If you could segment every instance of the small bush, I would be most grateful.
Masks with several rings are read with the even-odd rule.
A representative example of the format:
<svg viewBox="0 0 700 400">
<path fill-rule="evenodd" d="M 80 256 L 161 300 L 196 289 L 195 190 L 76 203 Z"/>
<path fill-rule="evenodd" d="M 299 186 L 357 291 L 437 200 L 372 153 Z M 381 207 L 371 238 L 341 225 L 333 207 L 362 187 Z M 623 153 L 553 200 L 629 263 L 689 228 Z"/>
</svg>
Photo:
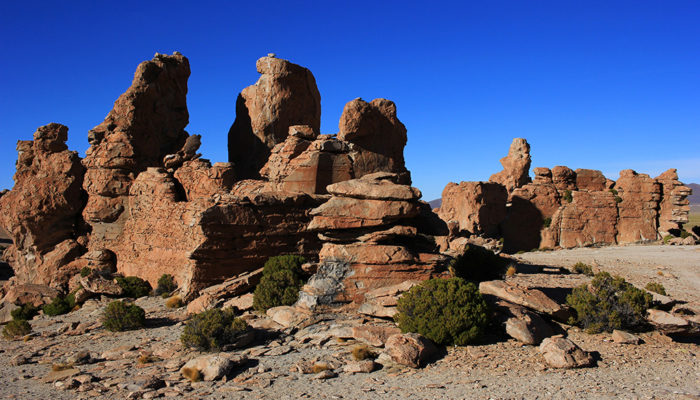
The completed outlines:
<svg viewBox="0 0 700 400">
<path fill-rule="evenodd" d="M 58 296 L 52 300 L 52 302 L 43 306 L 43 313 L 49 316 L 53 316 L 65 314 L 71 311 L 75 306 L 75 296 L 71 294 L 65 297 L 61 296 Z"/>
<path fill-rule="evenodd" d="M 143 354 L 137 358 L 137 363 L 142 365 L 156 362 L 161 361 L 161 359 L 152 355 L 147 354 Z"/>
<path fill-rule="evenodd" d="M 158 280 L 157 286 L 154 293 L 157 297 L 159 295 L 164 296 L 168 296 L 177 289 L 177 286 L 172 275 L 168 274 L 163 274 Z"/>
<path fill-rule="evenodd" d="M 508 261 L 485 248 L 476 245 L 470 244 L 466 248 L 463 254 L 452 260 L 449 267 L 450 271 L 454 276 L 470 281 L 478 282 L 503 278 L 507 268 Z"/>
<path fill-rule="evenodd" d="M 86 266 L 82 268 L 80 272 L 81 277 L 86 277 L 92 274 L 92 269 Z"/>
<path fill-rule="evenodd" d="M 594 276 L 594 274 L 591 266 L 582 262 L 577 262 L 572 268 L 572 269 L 574 273 L 583 274 L 589 276 Z"/>
<path fill-rule="evenodd" d="M 671 242 L 669 241 L 675 237 L 672 235 L 667 235 L 663 237 L 663 243 L 665 244 L 669 244 L 667 243 Z"/>
<path fill-rule="evenodd" d="M 56 363 L 51 365 L 53 366 L 51 367 L 52 371 L 57 372 L 66 370 L 70 369 L 74 367 L 74 363 Z"/>
<path fill-rule="evenodd" d="M 552 218 L 550 217 L 546 217 L 548 218 L 544 218 L 543 223 L 543 227 L 545 228 L 549 228 L 551 226 Z"/>
<path fill-rule="evenodd" d="M 102 320 L 104 328 L 110 331 L 123 331 L 137 329 L 143 327 L 145 322 L 145 312 L 141 307 L 121 301 L 113 301 L 105 309 Z"/>
<path fill-rule="evenodd" d="M 507 270 L 505 275 L 509 277 L 512 276 L 513 276 L 517 273 L 517 269 L 514 265 L 510 265 Z"/>
<path fill-rule="evenodd" d="M 261 280 L 254 292 L 253 308 L 259 311 L 264 311 L 270 308 L 283 305 L 290 305 L 297 301 L 300 290 L 304 282 L 305 274 L 301 267 L 305 261 L 304 257 L 292 255 L 279 256 L 272 257 L 265 263 Z"/>
<path fill-rule="evenodd" d="M 563 199 L 570 203 L 573 201 L 573 198 L 571 190 L 565 190 L 563 197 Z"/>
<path fill-rule="evenodd" d="M 179 296 L 173 296 L 168 299 L 165 304 L 167 308 L 173 309 L 174 308 L 179 308 L 183 306 L 184 304 L 182 300 Z"/>
<path fill-rule="evenodd" d="M 199 370 L 195 368 L 194 368 L 187 367 L 182 369 L 182 372 L 183 376 L 191 382 L 198 382 L 202 380 L 202 376 Z"/>
<path fill-rule="evenodd" d="M 397 304 L 398 314 L 394 317 L 402 332 L 416 332 L 440 344 L 466 345 L 472 342 L 480 336 L 489 320 L 489 312 L 487 304 L 475 285 L 460 278 L 432 279 L 412 288 L 401 296 Z"/>
<path fill-rule="evenodd" d="M 693 235 L 689 232 L 685 230 L 681 230 L 680 233 L 680 238 L 684 239 L 691 236 Z"/>
<path fill-rule="evenodd" d="M 646 290 L 660 294 L 666 296 L 667 294 L 663 285 L 659 283 L 655 282 L 649 282 L 645 287 Z"/>
<path fill-rule="evenodd" d="M 375 359 L 378 355 L 373 351 L 366 345 L 358 345 L 353 348 L 352 352 L 352 356 L 354 360 L 359 361 L 369 359 Z"/>
<path fill-rule="evenodd" d="M 14 310 L 11 311 L 11 315 L 13 320 L 31 320 L 34 316 L 38 314 L 39 309 L 32 304 L 31 303 L 27 303 Z"/>
<path fill-rule="evenodd" d="M 132 276 L 126 277 L 117 277 L 116 280 L 117 284 L 124 290 L 124 296 L 132 298 L 138 298 L 149 295 L 152 289 L 150 283 L 138 277 Z"/>
<path fill-rule="evenodd" d="M 614 198 L 615 202 L 619 204 L 620 203 L 624 200 L 619 196 L 615 195 L 617 196 L 614 196 Z"/>
<path fill-rule="evenodd" d="M 9 339 L 13 339 L 28 335 L 32 331 L 31 326 L 26 320 L 22 319 L 13 319 L 6 324 L 3 328 L 2 333 L 5 338 Z"/>
<path fill-rule="evenodd" d="M 312 367 L 311 371 L 315 374 L 319 373 L 323 371 L 330 370 L 332 369 L 330 365 L 328 363 L 322 362 L 316 362 Z"/>
<path fill-rule="evenodd" d="M 184 346 L 196 349 L 202 351 L 219 350 L 225 345 L 233 343 L 240 335 L 248 330 L 248 326 L 246 322 L 240 318 L 236 318 L 234 308 L 223 309 L 215 308 L 195 315 L 187 322 L 181 336 L 181 340 Z"/>
<path fill-rule="evenodd" d="M 574 288 L 571 294 L 567 296 L 566 302 L 576 311 L 576 317 L 571 318 L 570 323 L 581 325 L 588 333 L 598 333 L 604 331 L 611 332 L 615 329 L 640 329 L 645 323 L 645 314 L 651 303 L 652 299 L 651 295 L 633 286 L 620 277 L 614 277 L 606 272 L 597 273 L 590 285 L 584 285 Z"/>
<path fill-rule="evenodd" d="M 609 188 L 609 192 L 613 194 L 614 196 L 618 196 L 618 191 L 616 189 L 612 188 L 610 190 Z"/>
</svg>

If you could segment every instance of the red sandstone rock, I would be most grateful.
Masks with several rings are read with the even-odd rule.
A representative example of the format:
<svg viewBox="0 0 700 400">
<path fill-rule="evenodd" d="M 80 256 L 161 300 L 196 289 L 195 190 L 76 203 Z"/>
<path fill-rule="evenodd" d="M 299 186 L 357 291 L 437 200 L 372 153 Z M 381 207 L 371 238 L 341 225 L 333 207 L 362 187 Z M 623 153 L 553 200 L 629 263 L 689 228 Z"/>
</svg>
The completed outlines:
<svg viewBox="0 0 700 400">
<path fill-rule="evenodd" d="M 338 139 L 354 144 L 354 149 L 351 153 L 353 164 L 354 177 L 359 178 L 367 174 L 382 171 L 399 173 L 402 177 L 401 182 L 410 184 L 410 176 L 404 165 L 403 150 L 407 140 L 406 129 L 397 117 L 396 106 L 392 101 L 384 99 L 375 99 L 368 103 L 359 98 L 346 103 L 340 119 Z"/>
<path fill-rule="evenodd" d="M 552 172 L 549 168 L 537 167 L 533 169 L 535 177 L 532 183 L 537 184 L 553 184 Z"/>
<path fill-rule="evenodd" d="M 508 155 L 500 160 L 504 170 L 491 176 L 489 181 L 502 184 L 510 192 L 514 189 L 526 184 L 530 182 L 529 169 L 531 164 L 530 151 L 530 147 L 526 140 L 522 138 L 515 138 L 511 144 Z"/>
<path fill-rule="evenodd" d="M 594 360 L 590 353 L 583 350 L 570 340 L 562 337 L 551 337 L 543 340 L 538 350 L 542 353 L 545 360 L 549 365 L 555 368 L 572 368 L 587 367 L 594 364 Z"/>
<path fill-rule="evenodd" d="M 547 236 L 543 238 L 542 247 L 554 247 L 558 245 L 564 248 L 570 248 L 598 244 L 616 244 L 617 230 L 617 205 L 614 195 L 608 191 L 598 192 L 576 191 L 573 195 L 573 202 L 562 201 L 562 207 L 553 215 L 551 224 L 547 231 Z"/>
<path fill-rule="evenodd" d="M 433 342 L 417 333 L 407 333 L 405 334 L 397 334 L 390 336 L 387 340 L 385 345 L 387 353 L 389 354 L 394 362 L 414 368 L 418 368 L 426 365 L 437 353 L 437 349 Z"/>
<path fill-rule="evenodd" d="M 438 212 L 438 216 L 445 221 L 450 229 L 451 234 L 466 234 L 491 236 L 499 234 L 498 225 L 506 216 L 506 209 L 507 193 L 505 187 L 497 183 L 481 182 L 462 182 L 458 184 L 449 182 L 443 191 L 442 196 L 442 204 Z"/>
<path fill-rule="evenodd" d="M 256 64 L 257 70 L 261 75 L 256 83 L 244 89 L 238 97 L 236 104 L 236 118 L 229 132 L 229 159 L 236 167 L 236 173 L 241 178 L 257 178 L 259 171 L 267 160 L 274 146 L 285 141 L 288 135 L 289 128 L 295 125 L 309 125 L 316 134 L 320 130 L 321 100 L 313 74 L 307 69 L 283 59 L 267 56 L 259 59 Z"/>
<path fill-rule="evenodd" d="M 617 194 L 615 198 L 618 202 L 619 218 L 617 226 L 618 233 L 616 242 L 620 244 L 656 240 L 657 236 L 657 212 L 658 204 L 661 198 L 661 185 L 646 174 L 638 174 L 632 170 L 622 170 L 615 187 Z"/>
<path fill-rule="evenodd" d="M 662 235 L 666 235 L 671 230 L 681 228 L 682 224 L 687 223 L 690 210 L 688 196 L 692 195 L 692 189 L 684 185 L 679 181 L 676 169 L 670 169 L 656 177 L 656 181 L 660 183 L 662 191 L 662 198 L 660 203 L 659 216 L 659 223 L 658 230 Z"/>
<path fill-rule="evenodd" d="M 25 304 L 31 304 L 37 307 L 50 303 L 54 298 L 61 293 L 57 290 L 44 285 L 36 284 L 18 284 L 11 287 L 3 299 L 3 302 L 20 305 Z"/>
<path fill-rule="evenodd" d="M 224 194 L 230 191 L 235 181 L 235 175 L 232 163 L 215 163 L 213 167 L 208 160 L 196 159 L 197 160 L 187 161 L 179 168 L 175 171 L 174 176 L 178 183 L 182 185 L 186 199 L 205 199 L 210 198 L 217 194 Z"/>
<path fill-rule="evenodd" d="M 510 201 L 511 205 L 508 209 L 508 215 L 501 225 L 504 242 L 504 251 L 514 252 L 539 248 L 541 244 L 542 231 L 548 228 L 555 213 L 561 205 L 561 200 L 559 192 L 553 184 L 533 184 L 525 185 L 514 190 L 511 195 Z"/>
<path fill-rule="evenodd" d="M 17 282 L 49 285 L 54 287 L 65 286 L 75 270 L 63 267 L 84 252 L 84 241 L 79 237 L 84 228 L 80 212 L 85 202 L 82 187 L 84 169 L 76 152 L 68 151 L 66 144 L 68 128 L 59 124 L 53 123 L 36 129 L 33 141 L 19 141 L 17 145 L 18 155 L 15 185 L 12 190 L 0 198 L 0 224 L 12 237 L 13 243 L 4 253 L 7 261 L 14 269 Z"/>
<path fill-rule="evenodd" d="M 564 166 L 555 166 L 552 170 L 552 179 L 554 183 L 558 190 L 562 191 L 567 190 L 576 190 L 576 173 L 568 167 Z"/>
<path fill-rule="evenodd" d="M 578 190 L 597 191 L 602 191 L 607 190 L 607 180 L 601 171 L 596 170 L 584 169 L 576 169 L 576 186 Z"/>
</svg>

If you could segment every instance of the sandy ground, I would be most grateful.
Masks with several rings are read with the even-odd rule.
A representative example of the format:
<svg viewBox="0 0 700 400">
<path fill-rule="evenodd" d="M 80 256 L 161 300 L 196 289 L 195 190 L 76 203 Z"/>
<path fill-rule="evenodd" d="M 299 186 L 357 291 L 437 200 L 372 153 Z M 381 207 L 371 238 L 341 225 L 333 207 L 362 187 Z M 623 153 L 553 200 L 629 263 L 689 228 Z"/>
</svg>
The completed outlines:
<svg viewBox="0 0 700 400">
<path fill-rule="evenodd" d="M 149 320 L 147 328 L 125 333 L 108 333 L 96 324 L 106 301 L 96 302 L 68 315 L 50 318 L 40 317 L 30 322 L 39 335 L 26 342 L 0 340 L 0 366 L 3 370 L 3 383 L 0 387 L 0 398 L 29 399 L 97 399 L 130 398 L 246 399 L 543 399 L 700 399 L 700 348 L 697 343 L 673 340 L 656 332 L 641 333 L 642 345 L 613 344 L 609 334 L 587 335 L 576 328 L 562 326 L 569 338 L 585 350 L 593 352 L 598 360 L 596 367 L 572 370 L 548 369 L 536 346 L 523 345 L 492 331 L 482 344 L 448 349 L 446 356 L 420 370 L 389 366 L 368 374 L 350 374 L 342 372 L 342 365 L 350 360 L 350 351 L 357 343 L 323 335 L 326 329 L 357 319 L 342 315 L 295 332 L 289 331 L 276 338 L 264 340 L 244 351 L 252 361 L 234 372 L 227 381 L 190 383 L 178 376 L 177 365 L 198 355 L 181 347 L 178 339 L 182 329 L 183 310 L 167 310 L 161 298 L 142 298 L 137 303 L 146 309 Z M 517 256 L 522 260 L 536 264 L 568 267 L 577 261 L 599 264 L 598 268 L 622 275 L 639 285 L 653 279 L 663 283 L 673 295 L 686 300 L 697 300 L 699 292 L 700 247 L 631 246 L 530 253 Z M 41 380 L 50 373 L 51 365 L 80 350 L 86 350 L 99 360 L 77 367 L 91 382 L 72 389 L 59 388 Z M 587 277 L 576 274 L 560 274 L 550 268 L 543 273 L 520 273 L 511 279 L 542 287 L 572 287 L 587 281 Z M 314 375 L 289 371 L 296 362 L 316 358 L 336 364 L 337 377 L 325 380 L 314 379 Z M 157 390 L 141 390 L 133 384 L 149 376 L 161 377 L 168 386 Z M 80 322 L 93 326 L 82 335 L 55 334 L 60 328 Z M 107 350 L 124 345 L 133 347 L 116 360 L 100 360 L 100 355 Z M 136 360 L 141 351 L 162 355 L 163 360 L 141 365 Z M 13 367 L 9 360 L 20 354 L 30 359 L 28 364 Z M 314 340 L 302 340 L 315 331 Z"/>
</svg>

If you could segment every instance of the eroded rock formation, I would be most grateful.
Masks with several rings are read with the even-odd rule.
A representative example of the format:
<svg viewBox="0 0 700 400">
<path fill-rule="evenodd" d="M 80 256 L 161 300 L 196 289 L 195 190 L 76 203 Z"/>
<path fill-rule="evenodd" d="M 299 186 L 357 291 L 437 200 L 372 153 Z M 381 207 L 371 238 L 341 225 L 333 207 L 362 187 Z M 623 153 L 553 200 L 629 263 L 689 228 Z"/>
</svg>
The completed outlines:
<svg viewBox="0 0 700 400">
<path fill-rule="evenodd" d="M 692 190 L 679 181 L 676 169 L 670 169 L 655 178 L 660 183 L 662 192 L 659 213 L 659 231 L 662 235 L 666 235 L 672 230 L 680 230 L 683 224 L 688 222 L 688 216 L 690 210 L 688 196 L 692 195 Z"/>
<path fill-rule="evenodd" d="M 515 138 L 511 144 L 509 150 L 508 155 L 500 160 L 504 170 L 491 176 L 489 180 L 502 185 L 507 189 L 509 193 L 515 189 L 524 185 L 530 182 L 529 171 L 531 163 L 530 150 L 530 146 L 524 138 Z"/>
<path fill-rule="evenodd" d="M 506 216 L 506 204 L 508 196 L 506 189 L 501 184 L 488 182 L 462 182 L 458 184 L 450 182 L 442 192 L 442 203 L 438 213 L 439 217 L 445 221 L 452 235 L 470 235 L 499 236 L 499 225 Z"/>
</svg>

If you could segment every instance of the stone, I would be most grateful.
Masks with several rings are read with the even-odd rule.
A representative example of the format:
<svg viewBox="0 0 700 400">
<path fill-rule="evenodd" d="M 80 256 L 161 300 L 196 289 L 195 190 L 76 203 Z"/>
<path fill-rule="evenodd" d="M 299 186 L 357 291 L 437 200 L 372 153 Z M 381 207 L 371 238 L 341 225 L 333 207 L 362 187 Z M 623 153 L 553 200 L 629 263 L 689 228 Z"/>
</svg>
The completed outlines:
<svg viewBox="0 0 700 400">
<path fill-rule="evenodd" d="M 499 320 L 503 323 L 506 333 L 511 337 L 525 344 L 534 345 L 541 343 L 543 339 L 552 336 L 554 332 L 550 325 L 541 317 L 537 314 L 521 306 L 504 301 L 496 301 L 495 306 Z"/>
<path fill-rule="evenodd" d="M 603 191 L 607 190 L 607 180 L 600 170 L 596 170 L 586 169 L 576 169 L 576 186 L 579 191 L 583 190 L 588 191 Z"/>
<path fill-rule="evenodd" d="M 82 350 L 75 353 L 66 358 L 66 363 L 68 364 L 77 365 L 90 364 L 93 360 L 89 351 Z"/>
<path fill-rule="evenodd" d="M 549 184 L 553 184 L 553 176 L 552 171 L 548 168 L 538 167 L 533 168 L 533 172 L 535 176 L 532 183 L 539 185 Z"/>
<path fill-rule="evenodd" d="M 76 151 L 69 151 L 66 144 L 68 128 L 63 125 L 52 123 L 38 128 L 32 141 L 17 141 L 18 156 L 14 178 L 15 184 L 12 190 L 0 197 L 0 226 L 9 233 L 13 243 L 4 251 L 4 260 L 13 267 L 16 284 L 40 284 L 55 287 L 63 287 L 76 271 L 64 266 L 85 252 L 82 239 L 78 238 L 84 234 L 84 227 L 80 214 L 85 202 L 82 187 L 85 170 Z"/>
<path fill-rule="evenodd" d="M 613 342 L 623 344 L 632 344 L 636 345 L 640 343 L 641 339 L 637 336 L 633 334 L 623 331 L 615 329 L 612 333 L 611 338 Z"/>
<path fill-rule="evenodd" d="M 661 185 L 662 196 L 659 205 L 659 224 L 658 229 L 661 236 L 666 236 L 671 230 L 680 230 L 683 224 L 687 223 L 690 210 L 688 196 L 692 195 L 692 189 L 684 185 L 679 181 L 676 169 L 669 169 L 654 179 Z"/>
<path fill-rule="evenodd" d="M 348 373 L 371 373 L 377 368 L 377 364 L 372 360 L 362 360 L 360 361 L 351 361 L 344 365 L 343 372 Z"/>
<path fill-rule="evenodd" d="M 13 310 L 20 308 L 20 306 L 10 302 L 3 301 L 0 306 L 0 324 L 4 324 L 8 322 L 13 320 L 11 313 Z"/>
<path fill-rule="evenodd" d="M 694 321 L 680 313 L 670 313 L 665 311 L 654 309 L 647 309 L 647 321 L 658 330 L 666 334 L 676 334 L 692 336 L 700 335 L 700 321 Z"/>
<path fill-rule="evenodd" d="M 539 290 L 518 285 L 510 282 L 498 280 L 492 281 L 484 281 L 479 284 L 479 290 L 482 294 L 487 295 L 494 296 L 498 298 L 551 316 L 561 322 L 566 322 L 570 316 L 569 310 L 556 302 Z"/>
<path fill-rule="evenodd" d="M 451 235 L 474 235 L 493 236 L 499 234 L 499 225 L 506 216 L 506 204 L 508 197 L 507 189 L 499 183 L 479 182 L 462 182 L 458 184 L 449 182 L 442 192 L 442 203 L 437 213 L 440 218 L 447 224 Z"/>
<path fill-rule="evenodd" d="M 252 310 L 253 307 L 254 295 L 253 293 L 249 293 L 236 297 L 234 297 L 223 303 L 223 308 L 234 307 L 240 311 L 245 311 Z"/>
<path fill-rule="evenodd" d="M 114 280 L 106 279 L 99 275 L 92 274 L 80 278 L 80 283 L 84 289 L 93 294 L 102 294 L 110 296 L 119 296 L 123 294 L 123 288 Z"/>
<path fill-rule="evenodd" d="M 324 380 L 332 378 L 337 377 L 337 373 L 331 370 L 323 370 L 315 375 L 312 379 L 315 380 Z"/>
<path fill-rule="evenodd" d="M 334 197 L 309 213 L 314 217 L 307 229 L 312 230 L 327 230 L 374 227 L 386 225 L 398 220 L 415 217 L 420 213 L 416 203 L 404 201 L 360 199 L 345 197 Z"/>
<path fill-rule="evenodd" d="M 277 307 L 272 307 L 266 311 L 267 316 L 271 318 L 275 322 L 286 328 L 291 327 L 298 326 L 311 317 L 310 313 L 306 310 L 289 306 L 279 306 Z"/>
<path fill-rule="evenodd" d="M 555 166 L 552 170 L 552 180 L 556 188 L 561 191 L 564 191 L 568 190 L 572 191 L 577 189 L 576 182 L 576 172 L 565 166 Z"/>
<path fill-rule="evenodd" d="M 375 99 L 368 103 L 358 97 L 346 104 L 340 117 L 338 139 L 352 143 L 355 149 L 350 153 L 353 162 L 354 178 L 359 178 L 367 174 L 382 171 L 398 173 L 402 176 L 401 183 L 410 183 L 410 176 L 404 164 L 403 150 L 407 140 L 406 129 L 397 116 L 396 106 L 392 101 L 385 99 Z"/>
<path fill-rule="evenodd" d="M 392 360 L 398 364 L 408 366 L 412 368 L 418 368 L 424 366 L 432 360 L 437 354 L 438 350 L 432 341 L 416 333 L 406 333 L 404 334 L 396 334 L 389 337 L 385 343 L 386 352 L 390 355 Z"/>
<path fill-rule="evenodd" d="M 261 75 L 256 83 L 244 89 L 239 95 L 236 101 L 236 118 L 228 134 L 229 161 L 235 165 L 238 177 L 242 179 L 258 178 L 260 170 L 268 159 L 274 146 L 285 141 L 292 126 L 301 125 L 309 126 L 314 133 L 320 131 L 321 99 L 313 74 L 307 69 L 286 60 L 270 57 L 261 57 L 256 64 L 257 70 Z M 305 134 L 308 138 L 311 134 Z"/>
<path fill-rule="evenodd" d="M 366 174 L 362 179 L 354 179 L 332 184 L 327 187 L 328 193 L 337 196 L 354 198 L 359 199 L 386 200 L 410 201 L 417 200 L 422 196 L 421 192 L 416 188 L 406 185 L 401 185 L 391 181 L 392 176 L 381 173 Z M 390 179 L 382 179 L 388 177 Z"/>
<path fill-rule="evenodd" d="M 659 183 L 645 174 L 638 174 L 634 171 L 628 169 L 620 172 L 620 177 L 617 181 L 615 187 L 617 193 L 616 202 L 619 198 L 618 206 L 617 243 L 622 244 L 657 240 L 657 229 L 658 209 L 662 189 Z"/>
<path fill-rule="evenodd" d="M 62 381 L 81 373 L 80 369 L 74 368 L 62 369 L 64 370 L 55 371 L 51 370 L 45 377 L 41 379 L 42 382 L 49 383 L 53 383 L 58 381 Z"/>
<path fill-rule="evenodd" d="M 15 366 L 19 366 L 24 365 L 29 363 L 29 358 L 24 355 L 20 354 L 17 355 L 13 357 L 12 357 L 10 361 L 10 365 Z"/>
<path fill-rule="evenodd" d="M 539 351 L 543 354 L 545 360 L 549 366 L 556 368 L 576 368 L 592 366 L 594 362 L 593 357 L 588 352 L 584 351 L 569 339 L 561 337 L 550 337 L 543 340 L 539 347 Z"/>
<path fill-rule="evenodd" d="M 617 204 L 614 195 L 608 191 L 602 192 L 574 191 L 572 202 L 562 201 L 562 207 L 553 215 L 550 227 L 546 229 L 547 237 L 547 247 L 554 247 L 558 245 L 564 248 L 570 248 L 587 246 L 599 244 L 616 244 L 618 215 Z"/>
<path fill-rule="evenodd" d="M 513 253 L 523 250 L 527 251 L 541 247 L 546 230 L 551 224 L 552 218 L 561 205 L 561 195 L 553 183 L 543 184 L 532 183 L 513 190 L 510 197 L 510 205 L 508 209 L 507 216 L 503 221 L 500 226 L 504 241 L 503 248 L 504 252 Z"/>
<path fill-rule="evenodd" d="M 243 365 L 247 362 L 247 358 L 243 356 L 223 353 L 213 353 L 195 358 L 189 361 L 180 369 L 180 373 L 184 375 L 184 369 L 195 369 L 199 371 L 204 381 L 211 381 L 218 380 L 228 375 L 231 370 L 237 366 Z"/>
<path fill-rule="evenodd" d="M 512 142 L 509 149 L 508 155 L 500 160 L 503 167 L 503 171 L 493 175 L 489 179 L 490 182 L 498 183 L 504 186 L 509 193 L 515 189 L 524 185 L 530 182 L 529 171 L 531 163 L 530 150 L 530 146 L 524 138 L 515 138 Z"/>
<path fill-rule="evenodd" d="M 397 326 L 383 325 L 372 325 L 365 324 L 352 327 L 352 337 L 357 340 L 366 343 L 371 346 L 378 347 L 384 347 L 389 337 L 393 335 L 400 334 L 401 330 Z"/>
</svg>

